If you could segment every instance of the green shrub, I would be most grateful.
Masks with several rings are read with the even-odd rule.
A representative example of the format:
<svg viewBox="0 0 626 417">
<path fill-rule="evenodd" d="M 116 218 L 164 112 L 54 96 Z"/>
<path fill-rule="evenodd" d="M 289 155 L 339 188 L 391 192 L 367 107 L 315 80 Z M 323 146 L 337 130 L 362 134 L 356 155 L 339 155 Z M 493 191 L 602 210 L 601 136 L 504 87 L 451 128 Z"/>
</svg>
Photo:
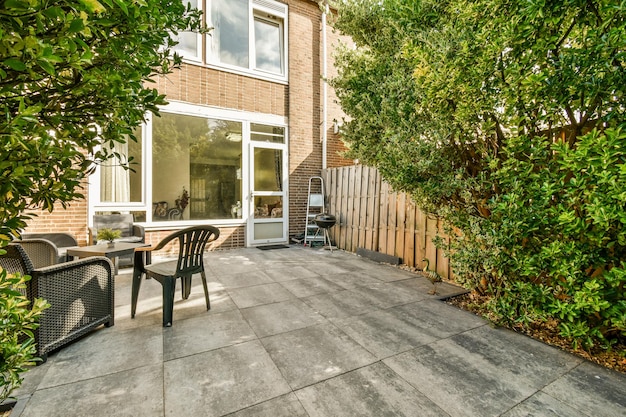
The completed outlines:
<svg viewBox="0 0 626 417">
<path fill-rule="evenodd" d="M 490 307 L 500 321 L 522 323 L 552 318 L 558 321 L 561 335 L 586 348 L 599 344 L 608 346 L 626 337 L 626 300 L 624 294 L 626 273 L 626 134 L 619 129 L 609 129 L 604 132 L 592 131 L 582 137 L 575 147 L 560 143 L 553 144 L 541 137 L 530 138 L 522 137 L 509 141 L 506 160 L 499 165 L 493 164 L 494 171 L 492 179 L 500 191 L 489 203 L 490 216 L 464 228 L 462 237 L 455 242 L 452 254 L 454 264 L 459 266 L 468 286 L 489 291 L 495 298 Z"/>
<path fill-rule="evenodd" d="M 0 270 L 0 403 L 8 397 L 14 389 L 20 386 L 23 380 L 20 375 L 26 371 L 28 367 L 34 365 L 39 358 L 35 358 L 36 350 L 33 332 L 38 326 L 38 320 L 41 313 L 47 306 L 45 301 L 38 299 L 32 304 L 20 290 L 24 289 L 30 277 L 19 274 L 9 274 L 4 270 Z"/>
</svg>

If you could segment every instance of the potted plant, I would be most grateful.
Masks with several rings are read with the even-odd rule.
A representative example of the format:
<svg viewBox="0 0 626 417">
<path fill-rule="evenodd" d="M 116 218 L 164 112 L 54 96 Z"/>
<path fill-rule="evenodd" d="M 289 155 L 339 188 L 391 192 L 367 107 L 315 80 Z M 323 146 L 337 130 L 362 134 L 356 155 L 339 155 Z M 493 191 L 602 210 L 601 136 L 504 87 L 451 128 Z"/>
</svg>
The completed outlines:
<svg viewBox="0 0 626 417">
<path fill-rule="evenodd" d="M 120 238 L 121 236 L 121 231 L 116 229 L 115 230 L 110 228 L 103 228 L 98 230 L 97 235 L 97 240 L 100 241 L 107 241 L 109 246 L 112 247 L 114 244 L 114 240 Z"/>
<path fill-rule="evenodd" d="M 10 398 L 12 391 L 20 386 L 23 380 L 21 374 L 41 359 L 35 357 L 36 349 L 33 331 L 39 326 L 38 322 L 41 312 L 49 306 L 44 299 L 36 299 L 31 303 L 21 290 L 26 289 L 26 283 L 31 277 L 18 274 L 11 274 L 0 268 L 0 321 L 2 325 L 0 329 L 0 365 L 0 411 L 10 410 L 14 406 L 16 401 Z"/>
</svg>

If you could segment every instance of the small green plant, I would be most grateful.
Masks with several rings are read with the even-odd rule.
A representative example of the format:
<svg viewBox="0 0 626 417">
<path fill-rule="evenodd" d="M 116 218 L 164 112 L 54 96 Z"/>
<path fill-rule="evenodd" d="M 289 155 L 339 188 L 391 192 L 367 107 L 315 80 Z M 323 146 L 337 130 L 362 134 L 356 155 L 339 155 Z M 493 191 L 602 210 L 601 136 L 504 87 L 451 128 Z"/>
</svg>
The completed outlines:
<svg viewBox="0 0 626 417">
<path fill-rule="evenodd" d="M 39 326 L 38 322 L 41 312 L 49 306 L 43 299 L 36 299 L 32 304 L 20 290 L 26 288 L 26 283 L 31 277 L 18 274 L 10 274 L 4 270 L 0 270 L 0 399 L 0 404 L 9 397 L 13 390 L 19 387 L 24 379 L 20 376 L 29 366 L 33 366 L 40 359 L 35 357 L 36 349 L 33 331 Z"/>
<path fill-rule="evenodd" d="M 121 237 L 121 232 L 120 230 L 116 230 L 109 228 L 103 228 L 98 230 L 97 236 L 97 240 L 102 240 L 111 242 L 115 240 L 116 239 Z"/>
</svg>

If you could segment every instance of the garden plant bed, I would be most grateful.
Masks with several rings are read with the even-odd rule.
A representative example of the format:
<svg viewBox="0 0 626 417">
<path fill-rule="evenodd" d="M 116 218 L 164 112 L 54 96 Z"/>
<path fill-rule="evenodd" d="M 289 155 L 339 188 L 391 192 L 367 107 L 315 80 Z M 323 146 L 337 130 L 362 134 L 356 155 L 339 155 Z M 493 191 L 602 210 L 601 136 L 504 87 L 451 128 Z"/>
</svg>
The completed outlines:
<svg viewBox="0 0 626 417">
<path fill-rule="evenodd" d="M 535 339 L 569 352 L 590 361 L 607 368 L 626 373 L 626 345 L 620 344 L 613 346 L 612 351 L 605 351 L 597 348 L 589 352 L 579 348 L 574 350 L 570 341 L 560 336 L 556 321 L 544 323 L 535 323 L 529 327 L 518 326 L 508 327 L 517 332 L 525 334 Z M 490 297 L 480 295 L 475 293 L 468 293 L 463 295 L 446 299 L 447 303 L 486 318 L 489 319 L 489 312 L 483 307 Z"/>
</svg>

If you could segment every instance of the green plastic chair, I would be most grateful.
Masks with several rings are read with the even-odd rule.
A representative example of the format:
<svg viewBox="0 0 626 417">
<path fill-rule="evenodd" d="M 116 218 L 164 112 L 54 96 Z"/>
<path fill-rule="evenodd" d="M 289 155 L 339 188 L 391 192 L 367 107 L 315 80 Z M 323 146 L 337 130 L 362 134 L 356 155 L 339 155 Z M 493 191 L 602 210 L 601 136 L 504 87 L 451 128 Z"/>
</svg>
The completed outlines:
<svg viewBox="0 0 626 417">
<path fill-rule="evenodd" d="M 132 282 L 131 319 L 135 316 L 139 291 L 143 277 L 156 279 L 163 286 L 163 327 L 171 327 L 173 319 L 173 309 L 176 280 L 181 277 L 183 299 L 188 299 L 191 288 L 191 279 L 194 274 L 200 273 L 202 280 L 206 300 L 207 310 L 210 310 L 210 303 L 203 257 L 206 245 L 219 237 L 220 231 L 216 227 L 208 225 L 190 227 L 173 233 L 161 240 L 156 247 L 136 251 L 135 256 Z M 143 251 L 157 251 L 162 249 L 169 243 L 177 239 L 179 246 L 178 260 L 161 262 L 153 264 L 144 264 Z"/>
</svg>

